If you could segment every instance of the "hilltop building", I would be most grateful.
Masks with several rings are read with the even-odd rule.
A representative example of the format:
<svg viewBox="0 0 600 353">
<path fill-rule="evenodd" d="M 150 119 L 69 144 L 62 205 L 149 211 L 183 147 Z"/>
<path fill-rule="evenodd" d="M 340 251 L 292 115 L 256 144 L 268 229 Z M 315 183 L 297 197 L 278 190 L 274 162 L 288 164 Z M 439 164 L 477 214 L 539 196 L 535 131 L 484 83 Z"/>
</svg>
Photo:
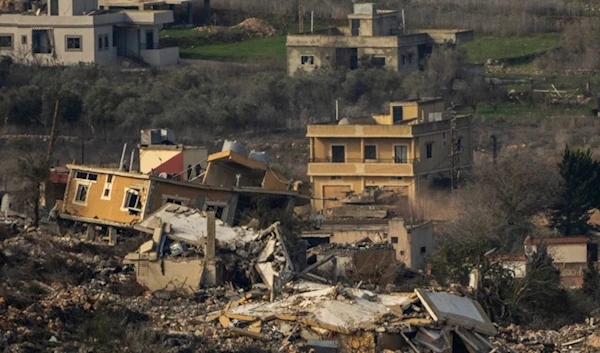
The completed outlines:
<svg viewBox="0 0 600 353">
<path fill-rule="evenodd" d="M 299 71 L 313 71 L 319 68 L 331 68 L 344 67 L 350 69 L 356 69 L 362 64 L 389 69 L 395 71 L 413 71 L 422 68 L 427 55 L 431 53 L 433 46 L 446 43 L 454 44 L 473 40 L 474 34 L 472 30 L 447 29 L 439 29 L 423 31 L 408 30 L 404 27 L 397 11 L 379 9 L 376 4 L 370 3 L 354 4 L 354 13 L 348 15 L 349 27 L 332 28 L 306 33 L 287 35 L 287 52 L 288 74 L 293 75 Z"/>
<path fill-rule="evenodd" d="M 10 56 L 14 61 L 21 63 L 36 63 L 46 65 L 63 65 L 83 63 L 100 64 L 105 65 L 123 63 L 144 66 L 164 66 L 179 63 L 179 47 L 162 48 L 159 41 L 159 30 L 163 25 L 173 22 L 173 12 L 169 10 L 163 11 L 137 11 L 99 10 L 97 0 L 49 0 L 45 10 L 28 11 L 20 13 L 0 15 L 0 55 Z"/>
<path fill-rule="evenodd" d="M 345 118 L 328 124 L 308 125 L 307 136 L 310 141 L 310 161 L 308 165 L 308 172 L 313 188 L 313 197 L 312 206 L 315 211 L 332 209 L 341 205 L 341 200 L 348 199 L 350 195 L 366 193 L 376 188 L 397 194 L 408 205 L 425 196 L 432 185 L 446 186 L 453 173 L 456 178 L 461 170 L 470 169 L 473 158 L 471 144 L 471 121 L 469 116 L 456 116 L 453 141 L 451 115 L 444 108 L 443 99 L 436 98 L 390 103 L 389 114 L 356 119 Z M 450 159 L 451 151 L 455 152 L 454 157 Z M 348 203 L 356 203 L 350 199 Z"/>
</svg>

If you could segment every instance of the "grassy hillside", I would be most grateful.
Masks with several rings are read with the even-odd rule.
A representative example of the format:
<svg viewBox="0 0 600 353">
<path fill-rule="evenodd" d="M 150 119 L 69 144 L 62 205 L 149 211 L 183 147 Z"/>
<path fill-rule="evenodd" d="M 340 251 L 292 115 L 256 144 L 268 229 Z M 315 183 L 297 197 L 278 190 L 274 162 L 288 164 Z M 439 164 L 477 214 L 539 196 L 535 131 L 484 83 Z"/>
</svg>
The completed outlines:
<svg viewBox="0 0 600 353">
<path fill-rule="evenodd" d="M 503 59 L 517 63 L 529 60 L 536 55 L 558 47 L 560 34 L 558 33 L 541 33 L 533 35 L 521 36 L 499 37 L 480 37 L 471 42 L 463 44 L 467 52 L 468 61 L 476 63 L 484 63 L 487 59 L 498 60 L 503 60 Z"/>
<path fill-rule="evenodd" d="M 182 58 L 213 60 L 230 60 L 235 61 L 244 60 L 285 60 L 286 54 L 286 50 L 285 46 L 286 40 L 286 36 L 271 36 L 273 37 L 251 38 L 242 42 L 228 43 L 222 43 L 182 48 L 180 52 Z"/>
</svg>

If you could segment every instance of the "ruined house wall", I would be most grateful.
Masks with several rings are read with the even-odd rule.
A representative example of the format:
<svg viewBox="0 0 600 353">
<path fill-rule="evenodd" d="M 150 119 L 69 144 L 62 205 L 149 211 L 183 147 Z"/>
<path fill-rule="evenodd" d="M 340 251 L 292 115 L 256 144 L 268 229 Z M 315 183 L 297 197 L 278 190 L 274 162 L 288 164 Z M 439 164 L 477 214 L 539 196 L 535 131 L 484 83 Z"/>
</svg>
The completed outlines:
<svg viewBox="0 0 600 353">
<path fill-rule="evenodd" d="M 155 149 L 139 148 L 140 164 L 140 172 L 144 174 L 150 173 L 152 169 L 157 167 L 162 164 L 168 161 L 175 156 L 182 152 L 178 149 L 166 150 Z"/>
<path fill-rule="evenodd" d="M 552 256 L 554 263 L 587 263 L 587 243 L 582 243 L 580 244 L 548 244 L 547 246 L 549 254 Z M 533 251 L 537 251 L 537 246 L 533 245 Z"/>
<path fill-rule="evenodd" d="M 97 181 L 85 180 L 75 178 L 77 172 L 71 172 L 70 178 L 65 195 L 63 212 L 69 215 L 86 219 L 96 219 L 100 221 L 105 221 L 123 224 L 131 224 L 139 221 L 143 218 L 143 213 L 133 214 L 123 208 L 126 191 L 131 188 L 139 191 L 142 211 L 145 206 L 149 185 L 149 180 L 135 178 L 118 175 L 113 175 L 112 183 L 107 183 L 108 175 L 94 172 L 89 172 L 97 175 Z M 88 185 L 88 190 L 85 202 L 80 202 L 76 200 L 76 196 L 79 185 Z M 110 189 L 108 196 L 104 196 L 104 190 L 108 188 Z"/>
<path fill-rule="evenodd" d="M 420 225 L 414 228 L 410 229 L 408 235 L 410 243 L 409 247 L 410 249 L 410 268 L 418 270 L 425 270 L 426 268 L 428 256 L 433 253 L 434 247 L 434 236 L 432 223 L 425 223 L 427 224 Z"/>
<path fill-rule="evenodd" d="M 157 181 L 153 193 L 153 198 L 151 208 L 148 212 L 153 212 L 157 210 L 166 203 L 166 198 L 181 198 L 185 200 L 184 205 L 191 207 L 195 207 L 202 208 L 204 201 L 216 201 L 227 202 L 231 196 L 231 192 L 222 190 L 209 190 L 191 186 Z"/>
<path fill-rule="evenodd" d="M 389 228 L 388 232 L 390 241 L 393 245 L 396 252 L 396 259 L 404 263 L 407 267 L 412 268 L 411 257 L 411 248 L 410 239 L 406 228 L 403 219 L 395 218 L 389 221 Z"/>
<path fill-rule="evenodd" d="M 334 68 L 336 61 L 336 52 L 334 48 L 310 46 L 301 46 L 299 47 L 287 47 L 288 74 L 293 75 L 298 71 L 302 71 L 311 72 L 319 68 Z M 314 58 L 313 64 L 302 64 L 302 56 L 313 56 Z"/>
<path fill-rule="evenodd" d="M 204 268 L 204 263 L 203 259 L 164 259 L 156 262 L 144 261 L 136 262 L 136 275 L 138 281 L 152 291 L 167 289 L 181 289 L 190 292 L 198 290 L 200 285 Z"/>
</svg>

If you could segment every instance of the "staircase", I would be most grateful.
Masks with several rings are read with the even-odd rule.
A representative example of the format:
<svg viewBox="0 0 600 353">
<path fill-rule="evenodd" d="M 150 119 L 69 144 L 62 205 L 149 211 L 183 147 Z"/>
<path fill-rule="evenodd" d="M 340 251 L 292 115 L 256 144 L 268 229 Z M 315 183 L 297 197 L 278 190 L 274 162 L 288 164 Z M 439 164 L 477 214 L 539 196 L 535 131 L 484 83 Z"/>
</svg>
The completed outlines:
<svg viewBox="0 0 600 353">
<path fill-rule="evenodd" d="M 140 67 L 149 67 L 150 65 L 141 57 L 132 51 L 126 48 L 118 47 L 117 50 L 117 56 L 121 58 L 124 58 L 136 65 Z"/>
</svg>

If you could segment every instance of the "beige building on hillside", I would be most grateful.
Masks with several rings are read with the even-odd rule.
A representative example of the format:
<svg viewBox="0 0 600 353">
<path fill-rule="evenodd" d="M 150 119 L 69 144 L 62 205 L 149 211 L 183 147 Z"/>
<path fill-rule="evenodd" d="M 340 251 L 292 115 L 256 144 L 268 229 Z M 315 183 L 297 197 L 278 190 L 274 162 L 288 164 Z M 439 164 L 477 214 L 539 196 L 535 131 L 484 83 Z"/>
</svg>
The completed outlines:
<svg viewBox="0 0 600 353">
<path fill-rule="evenodd" d="M 315 211 L 333 208 L 341 205 L 340 201 L 353 194 L 360 194 L 375 188 L 394 192 L 410 204 L 425 196 L 432 185 L 449 185 L 453 161 L 455 165 L 455 176 L 459 176 L 460 171 L 471 167 L 473 156 L 471 147 L 471 121 L 469 116 L 457 116 L 455 122 L 455 138 L 453 143 L 451 115 L 444 109 L 444 102 L 440 99 L 423 99 L 411 101 L 390 103 L 390 114 L 356 119 L 345 118 L 330 124 L 308 125 L 307 136 L 310 141 L 310 160 L 307 173 L 311 180 L 313 191 L 312 207 Z M 450 158 L 453 144 L 455 153 L 455 158 Z"/>
<path fill-rule="evenodd" d="M 441 29 L 422 31 L 410 31 L 403 27 L 397 11 L 378 9 L 376 4 L 368 3 L 354 4 L 354 13 L 348 15 L 349 27 L 330 28 L 309 33 L 304 33 L 287 36 L 287 50 L 288 74 L 293 75 L 299 71 L 313 71 L 319 68 L 329 68 L 344 67 L 350 69 L 356 69 L 362 64 L 389 69 L 395 71 L 413 71 L 422 68 L 427 55 L 431 53 L 434 46 L 445 43 L 456 43 L 474 40 L 473 30 Z"/>
<path fill-rule="evenodd" d="M 49 0 L 47 9 L 42 11 L 0 15 L 0 55 L 5 55 L 20 63 L 37 63 L 45 65 L 63 65 L 83 63 L 108 64 L 116 64 L 123 62 L 145 66 L 163 66 L 179 63 L 179 51 L 178 47 L 162 48 L 159 42 L 159 29 L 165 24 L 173 22 L 173 11 L 117 11 L 99 10 L 97 0 Z"/>
</svg>

